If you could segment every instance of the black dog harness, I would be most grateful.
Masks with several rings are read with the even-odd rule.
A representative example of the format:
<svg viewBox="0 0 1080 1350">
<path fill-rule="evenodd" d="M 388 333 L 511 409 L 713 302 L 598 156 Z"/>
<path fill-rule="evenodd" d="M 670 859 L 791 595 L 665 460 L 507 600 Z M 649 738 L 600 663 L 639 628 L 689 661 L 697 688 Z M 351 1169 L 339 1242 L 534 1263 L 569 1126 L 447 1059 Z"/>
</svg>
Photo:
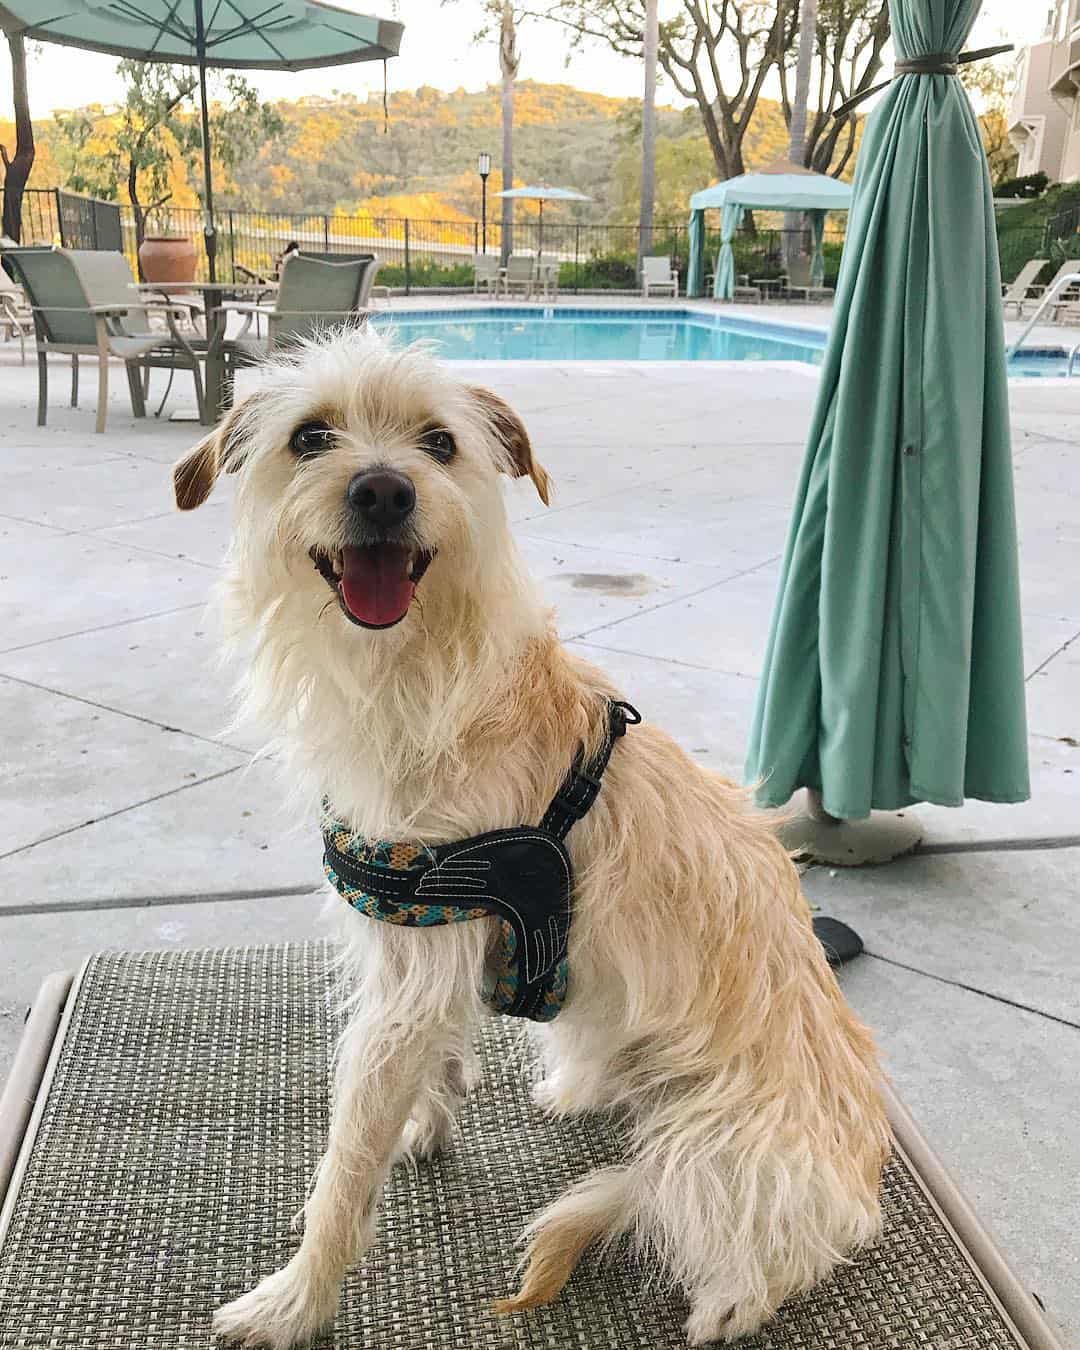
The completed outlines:
<svg viewBox="0 0 1080 1350">
<path fill-rule="evenodd" d="M 434 847 L 366 838 L 354 833 L 323 804 L 324 871 L 331 884 L 352 907 L 369 917 L 406 926 L 434 926 L 493 916 L 499 920 L 502 943 L 485 972 L 483 998 L 496 1011 L 541 1022 L 552 1020 L 561 1009 L 569 979 L 566 954 L 573 899 L 573 870 L 564 841 L 573 824 L 587 813 L 601 789 L 601 780 L 617 740 L 642 719 L 629 703 L 610 701 L 605 742 L 586 765 L 581 749 L 539 826 L 513 826 Z"/>
</svg>

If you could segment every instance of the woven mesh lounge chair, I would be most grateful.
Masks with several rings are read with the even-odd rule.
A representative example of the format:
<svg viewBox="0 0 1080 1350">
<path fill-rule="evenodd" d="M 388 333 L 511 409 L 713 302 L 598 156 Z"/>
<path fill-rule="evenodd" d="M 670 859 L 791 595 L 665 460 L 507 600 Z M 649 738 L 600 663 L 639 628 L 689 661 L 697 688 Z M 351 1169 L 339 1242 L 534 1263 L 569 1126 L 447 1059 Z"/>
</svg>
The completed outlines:
<svg viewBox="0 0 1080 1350">
<path fill-rule="evenodd" d="M 210 1311 L 285 1263 L 300 1241 L 289 1229 L 324 1144 L 329 1114 L 329 1061 L 336 1028 L 328 1013 L 329 953 L 322 943 L 289 946 L 93 956 L 77 977 L 51 976 L 35 1005 L 0 1110 L 0 1346 L 90 1350 L 177 1350 L 208 1346 Z M 623 1251 L 605 1264 L 588 1253 L 560 1298 L 548 1307 L 501 1320 L 489 1312 L 491 1302 L 516 1287 L 514 1237 L 524 1221 L 581 1174 L 620 1157 L 618 1124 L 602 1116 L 561 1122 L 546 1120 L 529 1102 L 512 1028 L 494 1017 L 480 1040 L 483 1077 L 466 1104 L 459 1135 L 440 1160 L 395 1169 L 384 1197 L 379 1245 L 349 1274 L 335 1327 L 316 1343 L 323 1350 L 683 1350 L 685 1308 Z M 1061 1350 L 1039 1309 L 1013 1276 L 897 1101 L 889 1098 L 897 1145 L 883 1182 L 885 1225 L 882 1240 L 815 1290 L 786 1304 L 773 1324 L 741 1345 L 753 1350 Z"/>
</svg>

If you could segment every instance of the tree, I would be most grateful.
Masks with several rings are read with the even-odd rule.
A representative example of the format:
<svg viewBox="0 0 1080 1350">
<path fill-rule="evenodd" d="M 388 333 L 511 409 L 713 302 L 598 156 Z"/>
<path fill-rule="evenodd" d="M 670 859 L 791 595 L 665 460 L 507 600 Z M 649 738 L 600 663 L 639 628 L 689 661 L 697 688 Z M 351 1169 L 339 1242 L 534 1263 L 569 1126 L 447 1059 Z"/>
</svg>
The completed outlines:
<svg viewBox="0 0 1080 1350">
<path fill-rule="evenodd" d="M 719 178 L 724 179 L 744 172 L 743 143 L 769 74 L 781 63 L 794 38 L 795 12 L 790 0 L 682 0 L 680 13 L 658 25 L 658 54 L 660 66 L 677 91 L 697 106 Z M 529 13 L 557 22 L 570 32 L 573 46 L 590 37 L 604 41 L 619 53 L 641 60 L 644 48 L 647 0 L 552 0 L 546 5 Z"/>
<path fill-rule="evenodd" d="M 2 233 L 17 242 L 21 242 L 21 219 L 24 190 L 33 166 L 35 155 L 34 133 L 29 110 L 26 69 L 26 55 L 24 39 L 21 35 L 7 34 L 11 58 L 16 137 L 14 154 L 9 156 L 6 145 L 0 144 L 0 154 L 5 170 Z"/>
<path fill-rule="evenodd" d="M 847 167 L 857 144 L 857 122 L 853 116 L 838 118 L 833 114 L 848 99 L 872 88 L 882 67 L 882 52 L 890 36 L 888 0 L 817 0 L 816 33 L 810 72 L 810 86 L 814 91 L 814 116 L 805 107 L 805 132 L 800 163 L 817 171 L 839 177 Z M 790 51 L 778 67 L 784 116 L 790 128 L 799 98 L 790 98 L 792 66 Z M 796 82 L 803 50 L 801 42 L 795 58 Z"/>
<path fill-rule="evenodd" d="M 520 60 L 517 44 L 517 21 L 511 0 L 502 0 L 500 22 L 499 50 L 501 81 L 502 148 L 502 184 L 504 190 L 513 187 L 513 138 L 514 88 Z M 501 236 L 501 254 L 504 265 L 513 248 L 513 199 L 504 197 L 502 201 Z"/>
<path fill-rule="evenodd" d="M 652 245 L 652 230 L 656 191 L 656 87 L 659 35 L 658 0 L 646 0 L 643 42 L 644 68 L 644 92 L 642 106 L 641 147 L 641 173 L 638 251 L 638 274 L 642 269 L 642 260 Z"/>
<path fill-rule="evenodd" d="M 109 200 L 119 200 L 122 190 L 133 210 L 137 244 L 145 237 L 148 216 L 174 199 L 179 185 L 188 186 L 201 198 L 201 126 L 193 101 L 198 85 L 197 73 L 188 68 L 126 60 L 119 62 L 118 71 L 126 85 L 123 103 L 114 111 L 92 108 L 53 114 L 58 134 L 56 152 L 70 188 Z M 242 77 L 230 74 L 219 84 L 225 102 L 212 104 L 210 122 L 215 166 L 225 174 L 282 128 L 281 118 L 274 109 L 260 103 L 256 92 Z"/>
<path fill-rule="evenodd" d="M 659 62 L 678 92 L 696 105 L 712 152 L 718 178 L 725 179 L 745 172 L 744 143 L 771 74 L 777 72 L 786 120 L 790 121 L 792 60 L 800 15 L 800 0 L 680 0 L 679 12 L 659 27 Z M 804 161 L 821 171 L 841 174 L 855 148 L 854 120 L 833 120 L 833 111 L 851 95 L 871 87 L 881 66 L 881 52 L 889 35 L 888 0 L 819 0 L 815 62 L 817 69 L 817 112 L 807 125 Z M 640 58 L 644 47 L 645 0 L 552 0 L 542 4 L 529 13 L 558 22 L 570 32 L 573 45 L 591 37 L 605 42 L 618 52 Z"/>
<path fill-rule="evenodd" d="M 1010 179 L 1015 173 L 1018 161 L 1018 153 L 1008 138 L 1008 109 L 1015 82 L 1015 65 L 1007 60 L 1003 61 L 983 61 L 961 66 L 961 79 L 976 105 L 981 134 L 988 161 L 992 183 L 996 186 Z"/>
<path fill-rule="evenodd" d="M 817 33 L 818 0 L 802 0 L 799 31 L 794 100 L 789 121 L 789 141 L 788 158 L 791 164 L 802 165 L 805 150 L 806 128 L 811 72 Z M 787 212 L 784 219 L 784 251 L 789 265 L 797 250 L 798 232 L 801 227 L 802 215 L 798 212 Z"/>
</svg>

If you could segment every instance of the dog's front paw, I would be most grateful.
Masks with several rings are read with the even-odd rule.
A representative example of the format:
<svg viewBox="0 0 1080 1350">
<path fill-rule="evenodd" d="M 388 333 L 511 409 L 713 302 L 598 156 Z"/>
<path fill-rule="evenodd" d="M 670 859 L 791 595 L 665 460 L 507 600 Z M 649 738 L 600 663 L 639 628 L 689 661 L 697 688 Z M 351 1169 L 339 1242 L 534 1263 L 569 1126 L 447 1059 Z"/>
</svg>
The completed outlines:
<svg viewBox="0 0 1080 1350">
<path fill-rule="evenodd" d="M 690 1346 L 702 1346 L 722 1343 L 729 1344 L 758 1331 L 770 1316 L 770 1310 L 756 1300 L 748 1300 L 742 1304 L 733 1306 L 707 1299 L 700 1298 L 692 1301 L 690 1315 L 683 1326 Z"/>
<path fill-rule="evenodd" d="M 557 1117 L 564 1117 L 579 1114 L 590 1109 L 594 1103 L 590 1095 L 584 1091 L 581 1084 L 571 1087 L 565 1076 L 554 1071 L 532 1085 L 531 1094 L 534 1105 L 547 1115 Z"/>
<path fill-rule="evenodd" d="M 412 1164 L 435 1158 L 446 1147 L 453 1133 L 453 1124 L 448 1118 L 431 1115 L 423 1118 L 411 1118 L 405 1123 L 398 1147 L 398 1157 Z"/>
<path fill-rule="evenodd" d="M 336 1288 L 330 1295 L 321 1294 L 293 1261 L 239 1298 L 219 1308 L 212 1318 L 213 1333 L 229 1345 L 238 1345 L 250 1350 L 289 1350 L 293 1347 L 307 1345 L 322 1325 L 334 1316 L 338 1297 Z"/>
</svg>

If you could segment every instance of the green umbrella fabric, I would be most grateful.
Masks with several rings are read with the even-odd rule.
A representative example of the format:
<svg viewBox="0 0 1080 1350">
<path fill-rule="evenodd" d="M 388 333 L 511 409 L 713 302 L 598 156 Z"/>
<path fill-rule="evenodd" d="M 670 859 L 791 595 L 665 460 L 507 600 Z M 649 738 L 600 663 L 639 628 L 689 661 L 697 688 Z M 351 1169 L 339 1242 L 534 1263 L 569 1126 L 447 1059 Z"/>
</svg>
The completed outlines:
<svg viewBox="0 0 1080 1350">
<path fill-rule="evenodd" d="M 403 25 L 361 14 L 323 0 L 47 0 L 1 0 L 0 29 L 27 37 L 138 60 L 198 65 L 201 27 L 207 67 L 296 70 L 397 56 Z"/>
<path fill-rule="evenodd" d="M 687 297 L 700 297 L 704 292 L 705 263 L 705 231 L 703 210 L 692 211 L 688 223 L 688 240 L 689 252 L 687 274 Z"/>
<path fill-rule="evenodd" d="M 813 286 L 819 287 L 823 285 L 825 272 L 824 243 L 825 212 L 821 211 L 808 212 L 811 225 L 813 244 L 810 281 Z"/>
<path fill-rule="evenodd" d="M 1000 283 L 989 175 L 974 114 L 957 77 L 907 74 L 895 80 L 865 127 L 830 339 L 788 539 L 745 769 L 763 804 L 780 806 L 802 785 L 821 791 L 826 811 L 844 819 L 924 801 L 959 806 L 966 797 L 1013 803 L 1029 796 L 1017 556 Z M 959 52 L 981 0 L 891 0 L 892 23 L 899 59 Z"/>
<path fill-rule="evenodd" d="M 216 280 L 216 246 L 206 72 L 208 68 L 295 70 L 386 59 L 397 55 L 403 31 L 401 24 L 364 15 L 321 0 L 0 0 L 0 28 L 6 33 L 147 62 L 193 65 L 199 70 L 204 182 L 205 242 L 211 280 Z"/>
<path fill-rule="evenodd" d="M 735 261 L 733 243 L 734 237 L 743 218 L 745 208 L 736 202 L 729 202 L 723 206 L 721 218 L 721 246 L 718 257 L 714 280 L 714 299 L 733 299 L 735 287 Z"/>
</svg>

